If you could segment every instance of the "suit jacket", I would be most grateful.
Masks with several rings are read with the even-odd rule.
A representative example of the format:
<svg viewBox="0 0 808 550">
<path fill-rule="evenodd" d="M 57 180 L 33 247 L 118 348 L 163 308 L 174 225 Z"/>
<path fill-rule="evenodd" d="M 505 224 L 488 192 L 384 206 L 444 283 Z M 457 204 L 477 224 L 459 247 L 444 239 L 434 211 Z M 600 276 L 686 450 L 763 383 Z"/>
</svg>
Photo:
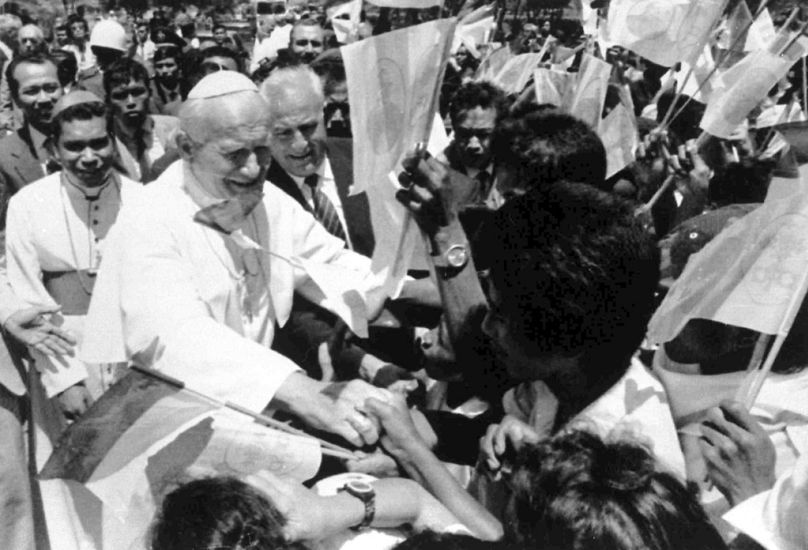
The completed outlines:
<svg viewBox="0 0 808 550">
<path fill-rule="evenodd" d="M 7 207 L 10 197 L 22 187 L 47 175 L 45 170 L 36 156 L 27 124 L 16 132 L 0 139 L 0 231 L 4 232 Z"/>
<path fill-rule="evenodd" d="M 347 195 L 353 182 L 352 157 L 352 140 L 348 138 L 327 138 L 327 153 L 344 213 L 349 237 L 355 251 L 366 256 L 372 256 L 375 243 L 370 216 L 370 211 L 367 197 L 365 193 L 352 196 Z M 284 191 L 311 213 L 311 209 L 297 184 L 280 166 L 277 162 L 272 162 L 267 174 L 267 180 Z"/>
</svg>

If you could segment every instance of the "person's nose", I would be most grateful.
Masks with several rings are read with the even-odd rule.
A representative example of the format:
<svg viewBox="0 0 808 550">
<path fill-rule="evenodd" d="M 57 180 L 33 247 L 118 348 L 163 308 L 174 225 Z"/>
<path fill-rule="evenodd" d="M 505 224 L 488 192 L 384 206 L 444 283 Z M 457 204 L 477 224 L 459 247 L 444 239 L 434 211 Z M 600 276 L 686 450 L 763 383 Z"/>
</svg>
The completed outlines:
<svg viewBox="0 0 808 550">
<path fill-rule="evenodd" d="M 255 152 L 251 152 L 243 166 L 240 168 L 241 173 L 249 179 L 253 179 L 258 176 L 261 170 L 261 166 L 259 162 L 258 158 Z"/>
</svg>

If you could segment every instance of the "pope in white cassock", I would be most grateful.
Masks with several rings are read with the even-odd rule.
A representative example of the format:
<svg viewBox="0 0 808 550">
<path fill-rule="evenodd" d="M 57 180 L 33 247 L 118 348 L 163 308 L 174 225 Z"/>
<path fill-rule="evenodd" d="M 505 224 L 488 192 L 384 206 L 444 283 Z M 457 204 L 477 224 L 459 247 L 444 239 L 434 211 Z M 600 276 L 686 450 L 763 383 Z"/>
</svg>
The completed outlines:
<svg viewBox="0 0 808 550">
<path fill-rule="evenodd" d="M 268 146 L 268 106 L 247 76 L 223 70 L 202 79 L 189 95 L 180 112 L 180 130 L 177 141 L 182 157 L 134 201 L 125 205 L 111 235 L 90 308 L 87 334 L 79 353 L 86 360 L 109 362 L 128 360 L 163 372 L 204 393 L 258 412 L 270 405 L 294 414 L 310 426 L 337 434 L 357 445 L 376 442 L 378 427 L 359 411 L 367 397 L 387 398 L 388 394 L 361 381 L 331 385 L 307 377 L 294 363 L 270 349 L 275 323 L 283 324 L 289 316 L 294 290 L 322 303 L 322 295 L 296 260 L 327 264 L 344 272 L 345 280 L 361 283 L 370 269 L 369 260 L 345 248 L 344 242 L 330 235 L 314 218 L 286 194 L 264 180 L 271 158 Z"/>
</svg>

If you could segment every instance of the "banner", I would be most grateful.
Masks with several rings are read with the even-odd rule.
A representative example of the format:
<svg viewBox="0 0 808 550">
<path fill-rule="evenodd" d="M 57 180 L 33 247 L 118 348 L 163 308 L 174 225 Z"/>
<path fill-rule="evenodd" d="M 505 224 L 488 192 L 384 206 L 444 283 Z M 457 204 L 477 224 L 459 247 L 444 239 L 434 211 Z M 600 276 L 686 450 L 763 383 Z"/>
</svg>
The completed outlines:
<svg viewBox="0 0 808 550">
<path fill-rule="evenodd" d="M 599 128 L 612 68 L 613 65 L 584 53 L 580 66 L 577 83 L 574 91 L 569 111 L 572 115 L 584 121 L 597 131 Z"/>
<path fill-rule="evenodd" d="M 354 176 L 353 195 L 375 185 L 381 185 L 389 172 L 395 168 L 406 151 L 429 136 L 443 75 L 456 22 L 455 19 L 440 19 L 369 38 L 341 48 L 352 105 L 350 114 L 354 143 Z"/>
<path fill-rule="evenodd" d="M 798 287 L 808 266 L 808 164 L 799 168 L 799 178 L 774 177 L 763 205 L 726 228 L 700 251 L 693 255 L 649 323 L 648 338 L 652 343 L 664 343 L 676 337 L 689 320 L 697 318 L 708 319 L 769 334 L 786 334 L 793 319 L 786 318 L 788 307 L 796 293 L 805 290 Z"/>
<path fill-rule="evenodd" d="M 679 62 L 691 60 L 703 48 L 714 26 L 718 21 L 726 4 L 726 0 L 612 0 L 609 6 L 606 31 L 608 40 L 626 48 L 660 65 L 669 67 Z"/>
</svg>

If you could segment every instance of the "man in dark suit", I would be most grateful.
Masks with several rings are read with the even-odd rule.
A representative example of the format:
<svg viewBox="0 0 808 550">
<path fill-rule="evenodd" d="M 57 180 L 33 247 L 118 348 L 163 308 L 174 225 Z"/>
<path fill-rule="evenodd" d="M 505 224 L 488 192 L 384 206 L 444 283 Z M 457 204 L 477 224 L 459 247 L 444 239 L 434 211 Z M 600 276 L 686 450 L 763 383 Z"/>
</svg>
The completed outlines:
<svg viewBox="0 0 808 550">
<path fill-rule="evenodd" d="M 316 73 L 306 66 L 294 66 L 275 70 L 262 84 L 261 92 L 270 105 L 270 149 L 273 161 L 267 174 L 267 179 L 293 197 L 307 210 L 312 213 L 329 232 L 345 241 L 347 247 L 370 257 L 375 246 L 366 194 L 349 196 L 352 179 L 352 147 L 350 138 L 327 138 L 323 117 L 323 96 L 322 85 Z M 335 316 L 297 298 L 292 316 L 276 341 L 290 343 L 291 347 L 280 345 L 278 349 L 306 368 L 314 376 L 321 376 L 318 348 L 334 336 Z M 353 377 L 358 373 L 371 383 L 392 357 L 373 347 L 372 355 L 355 346 L 346 346 L 337 358 L 332 358 L 338 377 Z"/>
<path fill-rule="evenodd" d="M 35 54 L 26 56 L 17 56 L 8 64 L 7 75 L 11 95 L 14 102 L 23 114 L 24 121 L 20 129 L 0 140 L 0 232 L 5 230 L 5 217 L 8 201 L 13 194 L 23 186 L 47 175 L 49 158 L 45 145 L 48 134 L 53 107 L 62 94 L 62 88 L 58 79 L 58 71 L 55 62 L 47 56 Z"/>
</svg>

